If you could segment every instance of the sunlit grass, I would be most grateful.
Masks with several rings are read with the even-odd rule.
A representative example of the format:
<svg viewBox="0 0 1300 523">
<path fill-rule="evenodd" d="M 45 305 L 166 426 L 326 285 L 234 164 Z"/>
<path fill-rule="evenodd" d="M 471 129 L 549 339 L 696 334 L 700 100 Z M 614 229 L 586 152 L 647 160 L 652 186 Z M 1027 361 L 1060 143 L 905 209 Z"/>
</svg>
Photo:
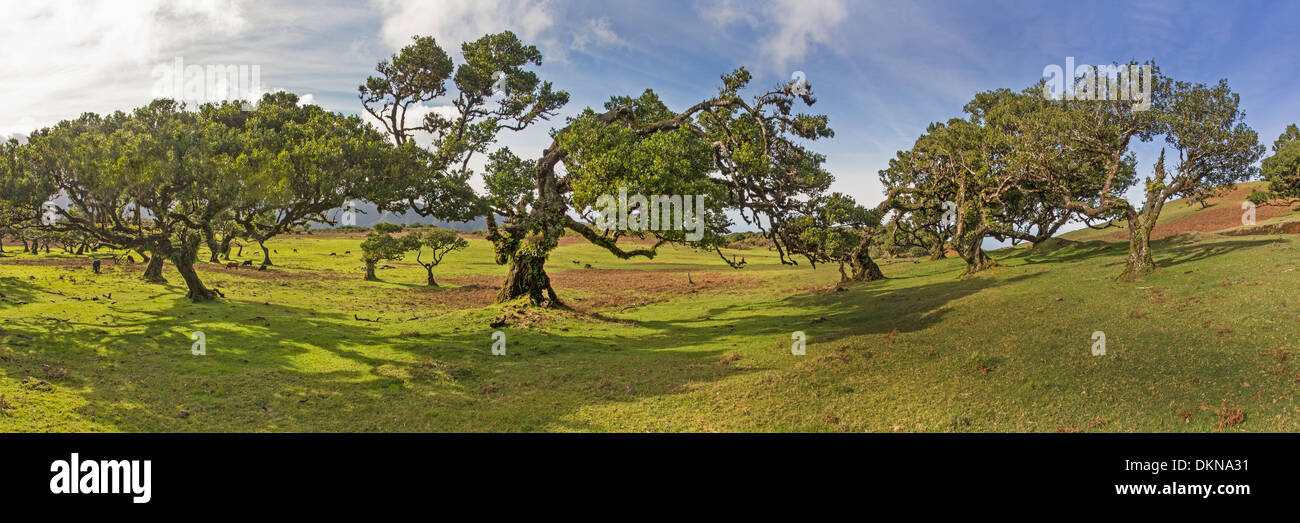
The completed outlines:
<svg viewBox="0 0 1300 523">
<path fill-rule="evenodd" d="M 490 244 L 476 239 L 437 269 L 439 289 L 424 288 L 422 268 L 408 260 L 379 271 L 382 282 L 363 282 L 358 237 L 315 235 L 274 240 L 271 272 L 201 264 L 203 279 L 228 295 L 221 303 L 190 304 L 171 266 L 166 287 L 138 281 L 143 265 L 105 265 L 105 274 L 91 275 L 88 262 L 28 266 L 43 256 L 21 255 L 0 260 L 0 392 L 12 407 L 0 415 L 0 431 L 1132 431 L 1298 431 L 1294 350 L 1300 349 L 1298 253 L 1294 237 L 1203 237 L 1195 243 L 1156 243 L 1157 273 L 1141 283 L 1116 283 L 1126 246 L 1119 243 L 1075 243 L 994 252 L 1002 267 L 986 275 L 959 281 L 961 260 L 881 262 L 888 279 L 835 291 L 836 267 L 782 266 L 772 252 L 743 251 L 749 267 L 732 272 L 712 253 L 667 248 L 655 260 L 620 260 L 584 242 L 558 248 L 549 262 L 559 293 L 575 310 L 546 311 L 468 302 L 492 294 L 505 269 L 492 263 Z M 507 357 L 492 356 L 491 323 L 506 317 Z M 654 278 L 673 293 L 621 291 Z M 1243 409 L 1245 422 L 1219 427 L 1225 407 Z M 793 331 L 807 333 L 807 356 L 790 354 Z M 1092 332 L 1106 332 L 1107 354 L 1092 356 Z M 207 334 L 207 355 L 191 355 L 194 331 Z M 68 374 L 54 380 L 41 365 Z"/>
</svg>

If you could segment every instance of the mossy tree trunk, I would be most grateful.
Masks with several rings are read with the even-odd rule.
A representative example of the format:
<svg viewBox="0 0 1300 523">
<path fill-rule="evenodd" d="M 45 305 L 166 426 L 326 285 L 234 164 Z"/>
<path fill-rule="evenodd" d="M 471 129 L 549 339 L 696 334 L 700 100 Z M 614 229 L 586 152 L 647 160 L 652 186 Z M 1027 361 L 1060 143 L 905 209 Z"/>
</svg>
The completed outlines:
<svg viewBox="0 0 1300 523">
<path fill-rule="evenodd" d="M 940 240 L 931 250 L 931 254 L 929 258 L 927 258 L 931 261 L 946 259 L 946 251 L 944 243 Z"/>
<path fill-rule="evenodd" d="M 220 245 L 213 230 L 209 227 L 204 229 L 204 240 L 209 249 L 210 253 L 209 263 L 219 263 Z"/>
<path fill-rule="evenodd" d="M 525 240 L 525 245 L 511 256 L 508 274 L 497 298 L 498 303 L 511 301 L 525 296 L 531 304 L 540 306 L 561 305 L 552 287 L 544 266 L 550 252 L 529 240 Z"/>
<path fill-rule="evenodd" d="M 1145 213 L 1131 215 L 1129 222 L 1129 250 L 1124 271 L 1117 279 L 1121 281 L 1133 281 L 1138 280 L 1155 271 L 1156 267 L 1150 245 L 1150 237 L 1156 221 L 1156 216 L 1149 216 Z"/>
<path fill-rule="evenodd" d="M 152 260 L 161 260 L 164 256 L 173 263 L 181 276 L 187 288 L 186 297 L 196 303 L 214 300 L 222 293 L 206 287 L 195 270 L 194 265 L 198 258 L 198 253 L 201 242 L 200 235 L 192 233 L 183 233 L 179 246 L 169 242 L 159 245 L 153 256 Z"/>
<path fill-rule="evenodd" d="M 987 255 L 987 254 L 982 248 L 983 235 L 977 235 L 967 244 L 961 247 L 959 254 L 966 263 L 966 267 L 960 277 L 965 278 L 997 266 L 997 262 Z"/>
<path fill-rule="evenodd" d="M 181 260 L 173 259 L 173 262 L 184 281 L 187 287 L 187 298 L 194 302 L 198 302 L 209 301 L 214 299 L 219 295 L 213 290 L 206 288 L 195 270 L 193 260 L 189 259 Z"/>
<path fill-rule="evenodd" d="M 142 276 L 142 280 L 152 283 L 165 284 L 166 280 L 163 276 L 163 258 L 155 253 L 154 255 L 148 257 L 146 268 Z"/>
<path fill-rule="evenodd" d="M 221 240 L 219 248 L 221 256 L 224 260 L 229 261 L 230 259 L 230 252 L 232 248 L 232 243 L 234 239 L 233 234 L 228 234 Z"/>
<path fill-rule="evenodd" d="M 865 237 L 856 249 L 851 253 L 849 262 L 852 269 L 852 280 L 861 282 L 881 280 L 884 276 L 881 270 L 871 257 L 869 251 L 870 237 Z"/>
<path fill-rule="evenodd" d="M 262 250 L 264 255 L 264 259 L 260 265 L 269 266 L 273 265 L 273 264 L 270 258 L 270 250 L 266 247 L 264 243 L 265 239 L 259 239 L 258 242 L 259 246 Z"/>
</svg>

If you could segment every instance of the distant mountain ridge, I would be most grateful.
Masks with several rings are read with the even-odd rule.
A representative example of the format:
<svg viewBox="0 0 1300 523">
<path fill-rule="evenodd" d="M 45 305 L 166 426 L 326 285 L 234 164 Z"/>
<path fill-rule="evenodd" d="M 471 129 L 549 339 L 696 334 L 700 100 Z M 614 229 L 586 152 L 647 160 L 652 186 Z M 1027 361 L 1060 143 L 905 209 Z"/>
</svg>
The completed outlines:
<svg viewBox="0 0 1300 523">
<path fill-rule="evenodd" d="M 417 224 L 431 224 L 438 227 L 460 231 L 478 231 L 487 229 L 486 219 L 481 217 L 465 222 L 449 222 L 412 213 L 379 212 L 376 205 L 370 202 L 358 201 L 356 205 L 357 212 L 354 225 L 362 227 L 370 227 L 378 223 L 384 222 L 404 225 Z M 327 229 L 333 226 L 320 222 L 312 222 L 310 226 L 314 229 Z M 327 216 L 339 216 L 342 211 L 342 207 L 328 212 Z"/>
</svg>

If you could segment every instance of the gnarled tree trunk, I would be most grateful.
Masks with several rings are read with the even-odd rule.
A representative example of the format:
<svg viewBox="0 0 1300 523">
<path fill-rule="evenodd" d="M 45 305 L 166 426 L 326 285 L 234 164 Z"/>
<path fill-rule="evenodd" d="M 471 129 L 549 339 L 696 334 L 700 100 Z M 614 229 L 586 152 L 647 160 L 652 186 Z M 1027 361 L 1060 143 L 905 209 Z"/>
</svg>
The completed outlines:
<svg viewBox="0 0 1300 523">
<path fill-rule="evenodd" d="M 261 265 L 265 266 L 269 266 L 273 265 L 270 258 L 270 253 L 269 249 L 265 246 L 264 241 L 266 240 L 258 240 L 258 243 L 264 254 L 264 259 Z"/>
<path fill-rule="evenodd" d="M 981 236 L 959 251 L 960 255 L 966 263 L 966 268 L 960 276 L 962 278 L 972 276 L 980 272 L 997 266 L 997 262 L 987 255 L 987 254 L 982 248 L 982 243 L 983 237 Z"/>
<path fill-rule="evenodd" d="M 221 256 L 224 260 L 229 261 L 230 259 L 230 252 L 232 248 L 232 243 L 234 239 L 233 233 L 226 236 L 221 240 L 220 245 L 220 250 Z"/>
<path fill-rule="evenodd" d="M 188 291 L 186 297 L 194 302 L 199 302 L 212 300 L 219 296 L 217 292 L 205 287 L 194 268 L 192 260 L 178 260 L 174 259 L 172 260 L 183 279 L 187 287 Z"/>
<path fill-rule="evenodd" d="M 219 263 L 219 254 L 220 246 L 217 240 L 214 232 L 209 228 L 204 229 L 204 240 L 210 251 L 209 263 Z"/>
<path fill-rule="evenodd" d="M 149 257 L 142 279 L 148 282 L 162 284 L 166 283 L 163 273 L 163 261 L 162 257 L 156 253 Z"/>
<path fill-rule="evenodd" d="M 870 237 L 863 240 L 850 256 L 850 265 L 852 269 L 852 277 L 853 281 L 874 281 L 884 279 L 884 275 L 879 267 L 870 256 L 869 249 Z"/>
<path fill-rule="evenodd" d="M 548 256 L 548 252 L 531 246 L 526 246 L 515 253 L 511 259 L 508 274 L 497 298 L 498 303 L 511 301 L 521 297 L 527 297 L 529 302 L 534 305 L 561 305 L 550 283 L 549 277 L 543 269 Z"/>
<path fill-rule="evenodd" d="M 946 251 L 945 246 L 943 242 L 938 242 L 931 250 L 931 254 L 928 259 L 931 261 L 941 260 L 946 258 Z"/>
<path fill-rule="evenodd" d="M 171 260 L 182 277 L 187 287 L 187 298 L 196 303 L 213 300 L 222 293 L 213 289 L 209 289 L 204 286 L 193 265 L 197 261 L 200 242 L 200 236 L 193 234 L 185 234 L 180 246 L 163 245 L 159 252 L 167 252 L 167 258 Z M 163 257 L 155 254 L 154 259 L 159 259 Z"/>
<path fill-rule="evenodd" d="M 1152 217 L 1138 215 L 1130 218 L 1129 229 L 1130 243 L 1128 256 L 1124 271 L 1117 279 L 1121 281 L 1131 281 L 1139 279 L 1155 271 L 1156 267 L 1154 262 L 1150 245 L 1150 237 L 1155 221 Z"/>
</svg>

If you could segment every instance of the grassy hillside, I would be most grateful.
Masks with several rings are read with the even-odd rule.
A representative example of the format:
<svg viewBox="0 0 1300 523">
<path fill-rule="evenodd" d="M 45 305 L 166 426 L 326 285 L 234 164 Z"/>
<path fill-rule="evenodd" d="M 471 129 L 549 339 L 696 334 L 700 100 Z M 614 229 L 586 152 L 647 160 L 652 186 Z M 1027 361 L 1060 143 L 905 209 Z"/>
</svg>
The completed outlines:
<svg viewBox="0 0 1300 523">
<path fill-rule="evenodd" d="M 549 267 L 557 290 L 574 310 L 546 311 L 490 304 L 505 269 L 492 263 L 488 242 L 471 239 L 471 249 L 450 255 L 438 273 L 442 288 L 425 288 L 422 269 L 411 262 L 392 262 L 379 283 L 361 281 L 360 235 L 314 235 L 275 240 L 274 269 L 264 272 L 201 263 L 201 275 L 228 295 L 224 302 L 194 305 L 184 300 L 179 276 L 168 267 L 166 287 L 138 281 L 143 265 L 106 265 L 104 274 L 92 275 L 87 260 L 55 255 L 0 257 L 0 431 L 1215 431 L 1300 431 L 1294 351 L 1300 348 L 1300 255 L 1295 236 L 1201 236 L 1186 244 L 1164 239 L 1154 245 L 1161 270 L 1142 283 L 1118 283 L 1125 244 L 1055 240 L 1032 251 L 1016 248 L 993 252 L 1002 267 L 983 276 L 958 281 L 961 260 L 882 262 L 887 280 L 837 289 L 835 267 L 781 266 L 770 251 L 740 251 L 750 264 L 740 272 L 728 269 L 712 254 L 672 248 L 652 262 L 617 259 L 585 243 L 567 242 L 552 255 Z M 492 356 L 491 323 L 506 319 L 507 356 Z M 791 355 L 793 331 L 807 333 L 807 355 Z M 191 355 L 193 331 L 206 333 L 207 355 Z M 1106 356 L 1091 355 L 1093 331 L 1107 335 Z"/>
<path fill-rule="evenodd" d="M 1242 205 L 1254 189 L 1265 189 L 1266 182 L 1249 182 L 1238 184 L 1235 190 L 1227 191 L 1205 201 L 1205 205 L 1185 200 L 1170 201 L 1164 206 L 1151 237 L 1158 239 L 1194 231 L 1198 233 L 1227 231 L 1244 228 Z M 1083 229 L 1062 234 L 1061 238 L 1078 241 L 1102 240 L 1109 241 L 1128 241 L 1127 223 L 1122 219 L 1108 223 L 1109 227 L 1102 229 Z M 1300 221 L 1300 216 L 1288 205 L 1267 205 L 1256 207 L 1256 226 Z"/>
</svg>

